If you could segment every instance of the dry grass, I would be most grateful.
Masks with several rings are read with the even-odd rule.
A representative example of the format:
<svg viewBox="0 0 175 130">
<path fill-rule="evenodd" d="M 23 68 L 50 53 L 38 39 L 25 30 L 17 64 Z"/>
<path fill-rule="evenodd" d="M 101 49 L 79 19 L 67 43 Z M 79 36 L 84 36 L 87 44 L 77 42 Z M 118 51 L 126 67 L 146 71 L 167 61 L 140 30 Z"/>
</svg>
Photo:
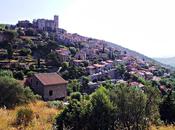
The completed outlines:
<svg viewBox="0 0 175 130">
<path fill-rule="evenodd" d="M 173 126 L 166 126 L 156 127 L 152 127 L 151 130 L 175 130 L 175 126 L 171 125 Z"/>
<path fill-rule="evenodd" d="M 14 109 L 15 110 L 0 109 L 0 130 L 51 130 L 52 128 L 52 124 L 54 123 L 54 119 L 55 117 L 59 112 L 59 110 L 51 108 L 48 108 L 46 103 L 42 101 L 36 101 L 38 102 L 28 104 L 28 105 L 19 106 Z M 34 113 L 35 117 L 30 125 L 26 127 L 20 126 L 17 127 L 13 125 L 15 121 L 16 116 L 16 112 L 23 107 L 27 107 L 32 109 Z M 166 126 L 156 127 L 154 126 L 150 129 L 153 130 L 175 130 L 175 126 Z"/>
<path fill-rule="evenodd" d="M 0 109 L 0 130 L 33 130 L 51 130 L 52 126 L 52 125 L 54 121 L 55 116 L 58 114 L 59 110 L 51 108 L 48 108 L 46 103 L 42 101 L 36 101 L 38 102 L 28 104 L 28 105 L 23 106 L 19 106 L 17 107 L 13 110 Z M 18 128 L 13 125 L 15 121 L 16 115 L 17 110 L 23 107 L 27 107 L 32 109 L 33 111 L 35 116 L 32 122 L 30 125 L 24 128 L 23 126 L 18 126 Z"/>
</svg>

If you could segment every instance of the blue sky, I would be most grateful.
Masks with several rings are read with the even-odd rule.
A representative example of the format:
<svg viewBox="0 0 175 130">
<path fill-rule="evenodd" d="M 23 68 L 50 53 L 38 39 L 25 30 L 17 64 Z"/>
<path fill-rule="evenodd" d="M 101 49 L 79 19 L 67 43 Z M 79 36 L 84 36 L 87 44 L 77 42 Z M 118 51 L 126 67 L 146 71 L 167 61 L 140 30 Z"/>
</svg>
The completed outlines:
<svg viewBox="0 0 175 130">
<path fill-rule="evenodd" d="M 139 52 L 151 57 L 170 57 L 175 56 L 175 18 L 174 14 L 175 10 L 175 0 L 25 0 L 1 0 L 0 17 L 0 23 L 9 23 L 13 24 L 20 20 L 28 19 L 32 21 L 32 19 L 39 18 L 45 18 L 52 19 L 54 14 L 58 14 L 60 17 L 60 27 L 65 29 L 69 32 L 82 34 L 83 35 L 110 41 Z"/>
</svg>

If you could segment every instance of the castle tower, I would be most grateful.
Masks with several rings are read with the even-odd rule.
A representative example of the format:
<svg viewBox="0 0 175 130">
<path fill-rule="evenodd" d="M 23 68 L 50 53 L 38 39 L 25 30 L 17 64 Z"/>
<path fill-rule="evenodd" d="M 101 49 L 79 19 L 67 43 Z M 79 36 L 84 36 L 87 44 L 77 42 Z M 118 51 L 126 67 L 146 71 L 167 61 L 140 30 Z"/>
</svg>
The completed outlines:
<svg viewBox="0 0 175 130">
<path fill-rule="evenodd" d="M 58 15 L 54 15 L 54 20 L 55 28 L 59 28 L 59 16 Z"/>
</svg>

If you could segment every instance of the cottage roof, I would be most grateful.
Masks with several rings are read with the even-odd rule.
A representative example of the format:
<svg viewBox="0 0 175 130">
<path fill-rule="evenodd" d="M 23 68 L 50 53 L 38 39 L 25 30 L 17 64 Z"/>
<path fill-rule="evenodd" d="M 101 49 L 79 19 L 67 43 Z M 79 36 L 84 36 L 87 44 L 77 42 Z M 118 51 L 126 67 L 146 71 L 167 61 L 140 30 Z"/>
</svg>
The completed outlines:
<svg viewBox="0 0 175 130">
<path fill-rule="evenodd" d="M 35 74 L 35 76 L 43 85 L 47 86 L 52 85 L 65 84 L 68 82 L 66 81 L 60 76 L 56 73 L 38 73 L 40 74 Z"/>
<path fill-rule="evenodd" d="M 103 68 L 104 66 L 105 65 L 97 64 L 92 65 L 97 68 Z"/>
<path fill-rule="evenodd" d="M 95 67 L 91 65 L 86 67 L 89 69 L 94 69 Z"/>
</svg>

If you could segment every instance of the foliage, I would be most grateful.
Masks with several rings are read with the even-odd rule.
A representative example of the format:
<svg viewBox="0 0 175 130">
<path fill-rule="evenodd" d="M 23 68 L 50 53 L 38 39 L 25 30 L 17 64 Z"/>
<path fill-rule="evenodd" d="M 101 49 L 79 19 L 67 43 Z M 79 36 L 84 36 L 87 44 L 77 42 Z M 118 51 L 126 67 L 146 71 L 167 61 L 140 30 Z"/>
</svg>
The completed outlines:
<svg viewBox="0 0 175 130">
<path fill-rule="evenodd" d="M 71 94 L 69 93 L 75 92 L 79 92 L 80 90 L 80 82 L 76 79 L 72 80 L 71 80 L 67 86 L 67 91 L 69 96 Z"/>
<path fill-rule="evenodd" d="M 31 54 L 31 50 L 26 48 L 22 48 L 19 53 L 20 53 L 21 56 L 26 56 L 30 54 Z"/>
<path fill-rule="evenodd" d="M 48 101 L 47 103 L 48 107 L 58 109 L 63 109 L 64 107 L 64 106 L 63 102 L 59 101 L 55 101 L 57 100 L 53 101 Z"/>
<path fill-rule="evenodd" d="M 165 120 L 165 123 L 174 123 L 175 121 L 175 94 L 174 92 L 170 92 L 168 95 L 164 96 L 163 101 L 160 106 L 160 112 L 161 118 L 164 122 Z"/>
<path fill-rule="evenodd" d="M 95 129 L 106 130 L 110 128 L 111 129 L 113 128 L 114 118 L 114 108 L 112 103 L 109 98 L 108 92 L 107 91 L 104 87 L 100 87 L 97 91 L 92 94 L 91 98 L 91 102 L 92 106 L 90 115 L 89 122 L 90 128 L 94 129 L 95 130 Z"/>
<path fill-rule="evenodd" d="M 155 89 L 150 88 L 149 86 L 147 87 L 146 88 L 145 93 L 139 90 L 133 89 L 130 87 L 123 85 L 118 85 L 111 91 L 110 96 L 111 94 L 111 99 L 114 103 L 117 109 L 116 110 L 116 124 L 115 124 L 117 129 L 133 129 L 131 130 L 140 129 L 145 129 L 149 127 L 149 122 L 153 122 L 158 119 L 159 116 L 158 111 L 158 106 L 160 99 L 159 101 L 160 98 Z"/>
<path fill-rule="evenodd" d="M 81 88 L 81 92 L 85 92 L 88 88 L 88 84 L 90 79 L 88 78 L 90 77 L 83 76 L 81 80 L 82 83 Z"/>
<path fill-rule="evenodd" d="M 20 85 L 16 80 L 8 77 L 0 77 L 0 107 L 6 106 L 8 108 L 14 107 L 16 105 L 28 102 L 34 99 L 35 99 L 35 95 L 31 92 L 33 91 L 29 91 L 29 88 L 25 88 Z"/>
<path fill-rule="evenodd" d="M 14 71 L 14 73 L 13 74 L 15 79 L 22 80 L 24 79 L 24 73 L 21 71 Z"/>
<path fill-rule="evenodd" d="M 113 119 L 113 113 L 112 115 L 113 108 L 112 104 L 109 99 L 109 96 L 105 88 L 102 87 L 92 94 L 90 100 L 88 100 L 82 96 L 80 100 L 78 99 L 72 98 L 72 100 L 70 100 L 69 105 L 65 108 L 61 114 L 57 116 L 57 120 L 56 125 L 57 123 L 57 129 L 62 130 L 66 128 L 74 130 L 80 130 L 87 129 L 85 130 L 98 129 L 105 130 L 111 127 Z"/>
<path fill-rule="evenodd" d="M 70 98 L 71 96 L 71 100 L 75 99 L 79 101 L 81 100 L 81 96 L 82 96 L 80 92 L 73 92 L 72 94 L 71 92 Z"/>
<path fill-rule="evenodd" d="M 126 69 L 124 65 L 123 64 L 119 64 L 116 68 L 117 72 L 119 75 L 119 76 L 123 77 L 126 71 Z"/>
<path fill-rule="evenodd" d="M 0 77 L 6 77 L 4 76 L 11 77 L 12 79 L 13 75 L 12 71 L 8 70 L 0 70 Z"/>
<path fill-rule="evenodd" d="M 69 49 L 72 55 L 74 56 L 75 55 L 77 51 L 75 47 L 70 47 Z"/>
<path fill-rule="evenodd" d="M 18 110 L 16 116 L 16 124 L 18 125 L 22 125 L 27 126 L 31 121 L 32 123 L 33 117 L 34 119 L 33 112 L 30 108 L 29 108 L 22 108 Z"/>
<path fill-rule="evenodd" d="M 56 53 L 52 52 L 48 54 L 46 60 L 47 58 L 47 60 L 51 65 L 58 66 L 60 65 L 60 61 L 59 58 Z"/>
<path fill-rule="evenodd" d="M 13 41 L 17 36 L 17 32 L 13 30 L 6 30 L 5 29 L 4 34 L 7 38 L 9 42 Z"/>
</svg>

